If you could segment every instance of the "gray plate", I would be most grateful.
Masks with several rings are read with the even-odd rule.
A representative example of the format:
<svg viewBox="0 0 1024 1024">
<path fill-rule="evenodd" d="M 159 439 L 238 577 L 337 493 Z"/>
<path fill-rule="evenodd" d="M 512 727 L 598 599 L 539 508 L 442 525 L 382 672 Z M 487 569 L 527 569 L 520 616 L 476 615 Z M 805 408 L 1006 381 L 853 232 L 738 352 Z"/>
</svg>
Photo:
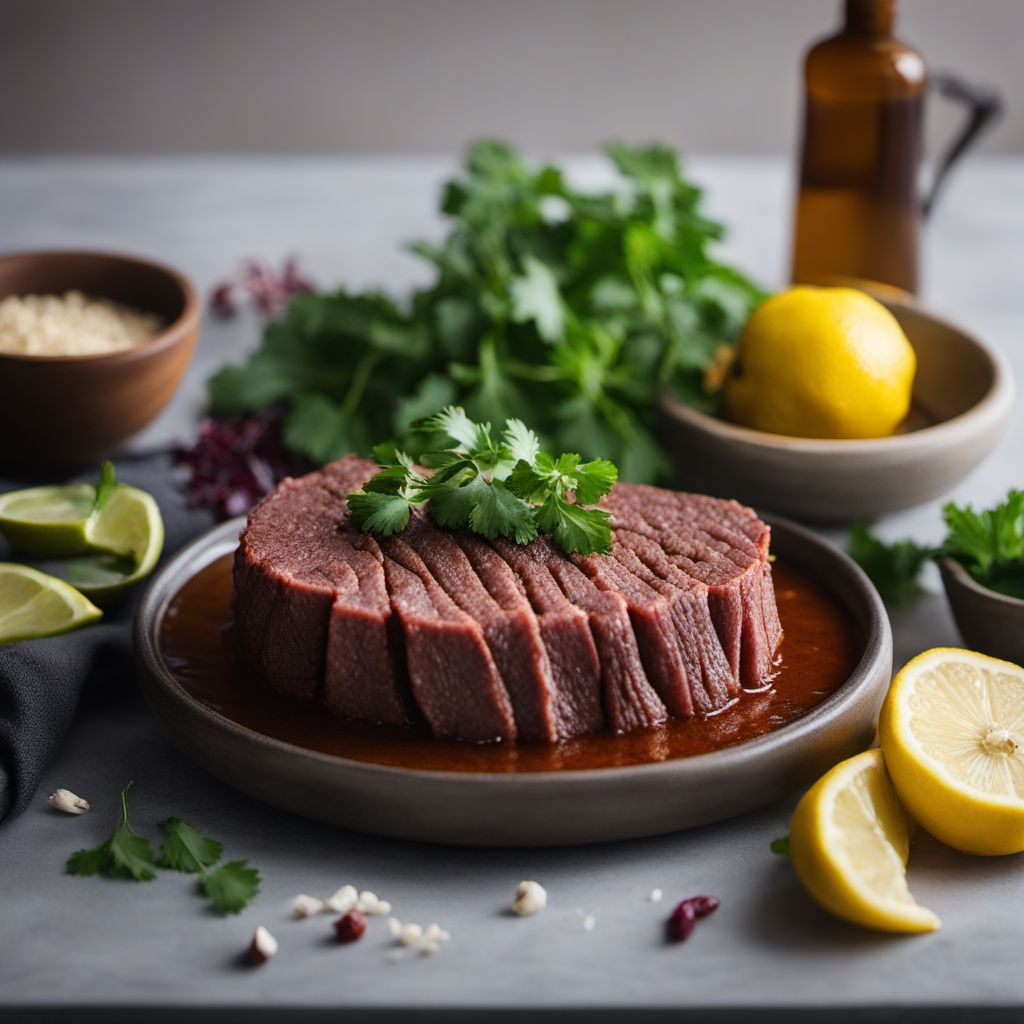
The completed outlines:
<svg viewBox="0 0 1024 1024">
<path fill-rule="evenodd" d="M 368 832 L 414 840 L 473 845 L 545 846 L 615 840 L 670 832 L 730 817 L 780 798 L 871 742 L 879 706 L 892 673 L 892 641 L 888 617 L 872 584 L 849 558 L 810 532 L 784 519 L 771 518 L 773 551 L 789 565 L 826 585 L 860 628 L 864 640 L 861 658 L 852 675 L 834 694 L 802 718 L 767 735 L 717 752 L 650 764 L 600 769 L 515 774 L 429 771 L 374 765 L 309 750 L 250 730 L 203 706 L 181 687 L 165 662 L 158 640 L 168 604 L 185 581 L 216 558 L 234 549 L 243 520 L 235 519 L 204 534 L 178 553 L 150 582 L 136 616 L 135 637 L 143 690 L 155 714 L 185 753 L 222 780 L 256 798 L 301 815 Z"/>
</svg>

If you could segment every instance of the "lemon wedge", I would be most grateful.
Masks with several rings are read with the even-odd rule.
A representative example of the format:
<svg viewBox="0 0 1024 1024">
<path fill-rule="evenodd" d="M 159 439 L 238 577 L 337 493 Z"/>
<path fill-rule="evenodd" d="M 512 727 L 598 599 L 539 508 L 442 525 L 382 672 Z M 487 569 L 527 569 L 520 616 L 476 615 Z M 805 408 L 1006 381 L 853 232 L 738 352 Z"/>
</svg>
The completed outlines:
<svg viewBox="0 0 1024 1024">
<path fill-rule="evenodd" d="M 22 640 L 35 639 L 65 633 L 100 619 L 103 613 L 83 595 L 62 580 L 22 565 L 0 562 L 0 644 Z"/>
<path fill-rule="evenodd" d="M 823 776 L 803 797 L 795 810 L 790 833 L 790 855 L 797 874 L 809 894 L 828 911 L 856 925 L 893 932 L 929 932 L 941 927 L 937 915 L 915 903 L 906 883 L 905 867 L 909 852 L 909 822 L 891 784 L 881 750 L 873 749 L 842 762 Z"/>
<path fill-rule="evenodd" d="M 924 652 L 906 665 L 895 677 L 880 715 L 879 732 L 885 759 L 898 794 L 912 816 L 934 837 L 963 852 L 982 855 L 1003 855 L 1024 851 L 1024 668 L 966 650 L 938 648 Z"/>
</svg>

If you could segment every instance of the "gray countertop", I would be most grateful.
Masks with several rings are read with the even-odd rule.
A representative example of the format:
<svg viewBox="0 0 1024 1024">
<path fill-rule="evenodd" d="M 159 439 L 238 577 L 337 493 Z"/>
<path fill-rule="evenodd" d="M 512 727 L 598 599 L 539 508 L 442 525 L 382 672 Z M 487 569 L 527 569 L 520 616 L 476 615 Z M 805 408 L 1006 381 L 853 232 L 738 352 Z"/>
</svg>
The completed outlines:
<svg viewBox="0 0 1024 1024">
<path fill-rule="evenodd" d="M 294 1010 L 410 1011 L 608 1008 L 632 1017 L 642 1010 L 788 1012 L 827 1006 L 889 1020 L 891 1008 L 972 1008 L 1024 1007 L 1024 973 L 1020 969 L 1024 876 L 1019 857 L 988 861 L 963 857 L 920 835 L 910 861 L 911 886 L 920 901 L 939 913 L 945 927 L 931 936 L 899 938 L 862 932 L 825 916 L 801 891 L 787 862 L 768 853 L 769 840 L 785 832 L 793 801 L 713 827 L 655 839 L 573 849 L 523 851 L 441 848 L 377 839 L 304 821 L 238 795 L 191 764 L 166 740 L 126 680 L 111 680 L 109 695 L 85 708 L 30 809 L 0 831 L 0 1007 L 93 1007 L 96 1020 L 142 1019 L 141 1008 L 177 1016 L 176 1008 L 232 1008 L 240 1019 L 276 1010 L 290 1020 Z M 0 159 L 0 216 L 3 249 L 81 246 L 135 250 L 176 264 L 205 289 L 245 257 L 299 254 L 316 280 L 403 289 L 425 273 L 399 243 L 440 231 L 434 212 L 438 184 L 453 166 L 435 159 L 197 158 L 171 159 Z M 1024 157 L 973 163 L 952 183 L 926 237 L 926 303 L 1001 348 L 1024 380 Z M 139 827 L 176 813 L 224 840 L 228 856 L 248 858 L 263 871 L 263 894 L 237 918 L 211 916 L 188 878 L 166 874 L 147 886 L 66 877 L 62 867 L 69 852 L 106 836 L 117 790 L 134 778 L 133 815 Z M 711 210 L 733 227 L 724 252 L 769 285 L 784 283 L 791 193 L 786 166 L 771 159 L 694 158 L 690 170 L 708 186 Z M 331 943 L 330 916 L 292 922 L 289 902 L 299 892 L 325 895 L 348 881 L 381 894 L 403 920 L 440 922 L 453 936 L 436 956 L 395 955 L 381 920 L 352 948 Z M 257 341 L 258 323 L 245 317 L 228 324 L 207 323 L 185 386 L 162 417 L 136 443 L 143 448 L 187 435 L 202 405 L 202 382 L 214 366 L 240 356 Z M 985 503 L 1024 483 L 1024 425 L 1018 408 L 1007 442 L 950 497 Z M 936 579 L 922 602 L 894 621 L 897 663 L 927 647 L 958 642 Z M 723 906 L 682 947 L 663 944 L 662 923 L 674 900 L 701 892 L 719 896 Z M 539 878 L 550 891 L 549 908 L 537 918 L 513 919 L 502 913 L 520 878 Z M 883 535 L 939 539 L 938 502 L 880 523 Z M 241 969 L 236 961 L 257 923 L 267 926 L 282 944 L 278 956 L 262 970 Z M 44 795 L 62 785 L 91 798 L 94 812 L 76 819 L 51 813 Z M 593 160 L 572 164 L 582 179 L 601 176 Z M 665 890 L 661 905 L 646 898 L 654 887 Z"/>
</svg>

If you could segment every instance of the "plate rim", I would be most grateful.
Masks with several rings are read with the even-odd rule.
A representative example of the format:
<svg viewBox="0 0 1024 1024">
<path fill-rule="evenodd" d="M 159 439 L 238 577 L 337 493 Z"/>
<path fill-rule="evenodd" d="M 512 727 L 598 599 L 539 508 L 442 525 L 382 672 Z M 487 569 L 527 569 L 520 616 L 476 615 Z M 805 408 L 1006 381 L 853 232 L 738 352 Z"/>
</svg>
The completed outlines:
<svg viewBox="0 0 1024 1024">
<path fill-rule="evenodd" d="M 725 764 L 744 762 L 763 755 L 772 748 L 796 742 L 839 715 L 871 685 L 880 659 L 889 659 L 891 671 L 892 628 L 879 594 L 861 568 L 844 552 L 806 528 L 778 515 L 762 514 L 762 518 L 790 542 L 805 546 L 820 558 L 831 558 L 857 590 L 867 609 L 862 653 L 855 667 L 839 688 L 800 718 L 760 736 L 713 751 L 652 762 L 587 769 L 561 769 L 537 771 L 471 771 L 417 768 L 363 761 L 309 748 L 257 731 L 206 706 L 184 688 L 167 665 L 159 645 L 159 635 L 169 603 L 184 583 L 216 558 L 232 552 L 246 517 L 240 516 L 213 526 L 191 540 L 157 571 L 146 586 L 134 620 L 135 651 L 147 686 L 152 686 L 214 728 L 234 733 L 236 738 L 294 756 L 307 758 L 351 772 L 364 772 L 375 776 L 538 786 L 586 780 L 678 776 L 690 769 L 697 775 Z"/>
</svg>

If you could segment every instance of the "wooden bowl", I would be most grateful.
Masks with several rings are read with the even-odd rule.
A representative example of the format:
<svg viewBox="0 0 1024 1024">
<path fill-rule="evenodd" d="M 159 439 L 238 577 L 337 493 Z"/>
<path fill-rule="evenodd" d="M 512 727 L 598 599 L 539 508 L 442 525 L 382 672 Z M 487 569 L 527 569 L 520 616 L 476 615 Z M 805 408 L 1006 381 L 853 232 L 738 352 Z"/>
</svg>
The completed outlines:
<svg viewBox="0 0 1024 1024">
<path fill-rule="evenodd" d="M 857 519 L 869 519 L 931 500 L 948 491 L 987 456 L 1005 432 L 1015 395 L 1011 372 L 1001 356 L 968 333 L 910 304 L 885 301 L 904 329 L 919 359 L 910 414 L 901 431 L 892 437 L 862 440 L 805 439 L 756 431 L 701 413 L 663 393 L 661 403 L 665 443 L 676 465 L 680 486 L 782 513 L 804 521 L 845 523 Z"/>
<path fill-rule="evenodd" d="M 959 631 L 966 647 L 981 653 L 1020 665 L 1024 665 L 1024 601 L 992 590 L 977 582 L 959 562 L 950 558 L 943 558 L 939 564 L 941 578 Z"/>
<path fill-rule="evenodd" d="M 161 317 L 166 326 L 156 337 L 134 348 L 106 354 L 65 356 L 31 356 L 0 353 L 0 467 L 31 474 L 77 469 L 94 465 L 154 419 L 172 397 L 189 363 L 198 332 L 199 303 L 192 285 L 178 272 L 155 262 L 118 254 L 80 251 L 23 252 L 0 257 L 0 300 L 12 295 L 59 294 L 75 289 L 93 297 L 106 298 Z"/>
</svg>

